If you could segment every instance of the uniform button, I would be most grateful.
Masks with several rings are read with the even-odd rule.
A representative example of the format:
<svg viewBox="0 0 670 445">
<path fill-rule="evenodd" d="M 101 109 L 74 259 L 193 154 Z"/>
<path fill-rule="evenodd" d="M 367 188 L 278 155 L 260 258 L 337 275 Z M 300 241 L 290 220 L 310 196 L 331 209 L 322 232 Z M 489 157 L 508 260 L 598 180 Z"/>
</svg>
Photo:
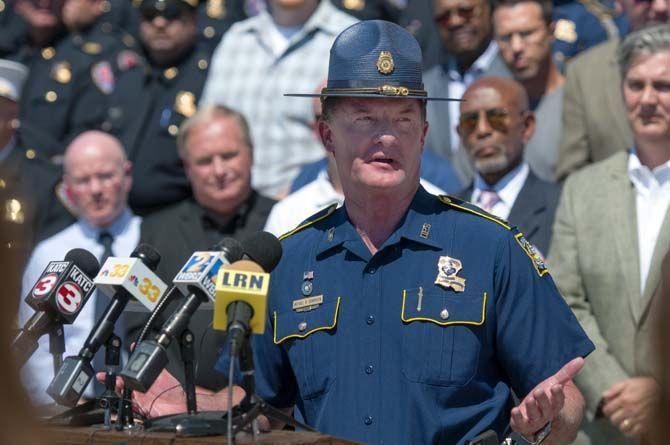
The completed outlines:
<svg viewBox="0 0 670 445">
<path fill-rule="evenodd" d="M 373 418 L 370 416 L 366 416 L 365 415 L 364 420 L 365 425 L 371 425 L 373 422 Z"/>
<path fill-rule="evenodd" d="M 168 131 L 170 135 L 175 136 L 178 134 L 179 129 L 177 125 L 173 124 L 172 124 L 168 126 Z"/>
<path fill-rule="evenodd" d="M 300 322 L 298 326 L 299 331 L 303 332 L 304 331 L 305 331 L 307 327 L 307 323 L 305 322 Z"/>
<path fill-rule="evenodd" d="M 56 92 L 52 91 L 48 91 L 45 95 L 45 98 L 47 102 L 51 102 L 51 103 L 56 101 L 58 97 Z"/>
<path fill-rule="evenodd" d="M 35 150 L 31 149 L 27 149 L 29 150 L 26 150 L 25 155 L 27 159 L 33 159 L 36 157 L 36 153 Z"/>
<path fill-rule="evenodd" d="M 376 268 L 372 267 L 369 269 L 369 273 L 371 274 L 375 274 L 376 270 Z"/>
<path fill-rule="evenodd" d="M 203 70 L 207 69 L 208 65 L 208 63 L 206 59 L 200 59 L 198 62 L 198 68 L 202 70 Z"/>
<path fill-rule="evenodd" d="M 366 317 L 366 322 L 369 326 L 370 325 L 374 324 L 375 320 L 375 316 L 371 314 Z"/>
<path fill-rule="evenodd" d="M 207 26 L 203 31 L 203 33 L 205 37 L 210 38 L 214 37 L 215 33 L 215 29 L 211 26 Z"/>
<path fill-rule="evenodd" d="M 367 365 L 365 369 L 366 374 L 370 375 L 371 374 L 374 372 L 374 368 L 373 365 Z"/>
<path fill-rule="evenodd" d="M 447 309 L 445 307 L 440 313 L 440 318 L 443 320 L 445 320 L 449 318 L 449 313 Z"/>
</svg>

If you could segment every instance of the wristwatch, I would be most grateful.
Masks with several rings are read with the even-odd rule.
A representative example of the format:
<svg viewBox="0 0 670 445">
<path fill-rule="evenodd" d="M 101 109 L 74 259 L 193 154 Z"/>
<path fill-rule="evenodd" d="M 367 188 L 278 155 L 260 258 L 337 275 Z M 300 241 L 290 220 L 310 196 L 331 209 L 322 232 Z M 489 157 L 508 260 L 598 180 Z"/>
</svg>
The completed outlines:
<svg viewBox="0 0 670 445">
<path fill-rule="evenodd" d="M 529 445 L 541 445 L 550 434 L 552 429 L 552 423 L 550 420 L 546 425 L 536 432 L 535 432 L 533 436 L 532 441 L 529 441 L 525 436 L 521 436 L 526 440 Z"/>
</svg>

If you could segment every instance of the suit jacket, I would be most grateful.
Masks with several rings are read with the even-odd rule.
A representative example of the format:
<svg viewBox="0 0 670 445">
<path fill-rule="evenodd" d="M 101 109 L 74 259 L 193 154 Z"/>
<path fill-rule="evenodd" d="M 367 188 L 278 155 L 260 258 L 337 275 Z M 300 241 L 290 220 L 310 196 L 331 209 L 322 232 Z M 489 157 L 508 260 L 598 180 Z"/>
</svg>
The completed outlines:
<svg viewBox="0 0 670 445">
<path fill-rule="evenodd" d="M 194 200 L 190 199 L 151 215 L 143 220 L 140 231 L 140 240 L 155 247 L 162 257 L 156 272 L 167 283 L 171 283 L 174 277 L 194 251 L 211 249 L 212 242 L 203 228 L 203 220 L 204 211 Z M 198 385 L 214 390 L 227 386 L 225 377 L 215 371 L 214 366 L 218 359 L 220 347 L 224 344 L 225 333 L 210 328 L 213 318 L 213 303 L 203 303 L 190 320 L 189 328 L 195 335 L 195 349 L 197 365 L 196 381 Z M 258 231 L 262 230 L 274 201 L 252 192 L 251 197 L 221 231 L 219 239 L 228 236 L 239 239 Z M 129 304 L 125 317 L 124 336 L 134 342 L 148 315 L 147 311 L 138 304 Z M 168 368 L 174 376 L 183 381 L 183 366 L 181 362 L 177 342 L 173 342 L 169 352 L 170 363 Z M 181 300 L 168 305 L 161 319 L 161 323 L 170 316 Z"/>
<path fill-rule="evenodd" d="M 560 195 L 560 186 L 540 179 L 530 170 L 528 176 L 521 189 L 511 209 L 508 220 L 512 225 L 517 226 L 527 240 L 540 250 L 544 256 L 548 253 L 551 240 L 551 231 Z M 457 194 L 459 198 L 469 201 L 472 195 L 474 187 L 472 183 L 471 185 Z"/>
<path fill-rule="evenodd" d="M 615 152 L 628 150 L 633 144 L 632 133 L 627 120 L 621 92 L 621 78 L 616 53 L 620 39 L 614 39 L 597 46 L 581 54 L 568 64 L 564 92 L 562 117 L 563 135 L 559 148 L 556 172 L 557 178 L 561 180 L 574 171 L 590 163 L 605 159 Z"/>
<path fill-rule="evenodd" d="M 425 146 L 437 154 L 449 160 L 459 176 L 463 184 L 467 184 L 473 179 L 474 175 L 471 165 L 464 150 L 452 151 L 450 128 L 458 123 L 450 123 L 449 106 L 449 101 L 428 101 L 427 108 L 427 118 L 430 124 Z M 435 66 L 424 72 L 423 77 L 424 84 L 429 96 L 444 97 L 451 97 L 449 93 L 449 84 L 450 80 L 447 71 L 447 63 Z M 511 77 L 511 73 L 498 52 L 488 68 L 481 76 L 492 76 Z"/>
<path fill-rule="evenodd" d="M 591 339 L 596 345 L 596 349 L 586 360 L 586 365 L 575 380 L 586 399 L 589 420 L 596 411 L 603 392 L 613 384 L 630 377 L 654 375 L 649 334 L 652 297 L 660 281 L 660 268 L 663 257 L 670 246 L 670 212 L 666 213 L 656 244 L 648 277 L 641 293 L 640 287 L 639 256 L 635 191 L 627 173 L 628 153 L 619 152 L 607 159 L 573 174 L 566 181 L 557 211 L 549 259 L 556 284 Z M 593 444 L 627 443 L 621 434 L 614 430 L 607 421 L 599 420 L 587 425 Z"/>
</svg>

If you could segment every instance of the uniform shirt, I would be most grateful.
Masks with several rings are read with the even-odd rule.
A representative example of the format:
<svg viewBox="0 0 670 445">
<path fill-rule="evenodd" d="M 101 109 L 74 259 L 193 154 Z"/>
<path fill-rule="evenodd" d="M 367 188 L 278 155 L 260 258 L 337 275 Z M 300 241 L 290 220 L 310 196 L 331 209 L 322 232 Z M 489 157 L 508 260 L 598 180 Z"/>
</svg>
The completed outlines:
<svg viewBox="0 0 670 445">
<path fill-rule="evenodd" d="M 92 226 L 82 219 L 64 230 L 38 244 L 33 252 L 23 275 L 19 317 L 20 327 L 35 313 L 23 300 L 42 274 L 48 262 L 61 260 L 70 249 L 77 248 L 87 249 L 98 259 L 103 255 L 103 246 L 97 242 L 101 229 Z M 52 357 L 49 351 L 49 335 L 40 337 L 38 350 L 31 357 L 21 371 L 21 377 L 23 384 L 34 403 L 39 404 L 52 403 L 53 401 L 46 393 L 46 389 L 54 377 Z M 89 300 L 79 314 L 74 324 L 64 326 L 65 350 L 63 357 L 77 354 L 94 326 L 96 299 L 107 297 L 96 292 Z M 115 256 L 128 257 L 139 242 L 140 219 L 127 210 L 106 230 L 115 238 L 111 249 Z M 92 397 L 91 386 L 85 396 Z M 104 346 L 98 353 L 104 354 Z"/>
<path fill-rule="evenodd" d="M 62 157 L 66 147 L 70 140 L 83 131 L 96 128 L 100 124 L 99 117 L 104 106 L 99 99 L 99 95 L 109 93 L 108 89 L 114 86 L 109 81 L 113 65 L 117 65 L 117 58 L 129 56 L 134 59 L 139 58 L 134 51 L 135 40 L 128 35 L 123 37 L 105 29 L 112 26 L 108 23 L 100 23 L 78 34 L 69 34 L 49 47 L 33 52 L 26 61 L 30 70 L 23 92 L 20 111 L 21 123 L 31 131 L 26 134 L 25 142 L 31 148 L 35 149 L 38 155 L 50 159 Z M 33 136 L 37 135 L 54 143 L 46 145 L 41 143 Z"/>
<path fill-rule="evenodd" d="M 651 265 L 654 250 L 670 201 L 670 161 L 658 166 L 652 170 L 641 163 L 634 149 L 629 156 L 628 167 L 628 174 L 635 189 L 637 220 L 637 231 L 640 265 L 640 284 L 641 292 L 643 294 Z"/>
<path fill-rule="evenodd" d="M 282 408 L 295 405 L 306 422 L 321 432 L 368 443 L 401 444 L 447 443 L 460 445 L 491 427 L 501 434 L 508 424 L 513 401 L 512 388 L 520 398 L 574 357 L 588 355 L 594 348 L 556 289 L 542 262 L 527 255 L 510 227 L 480 214 L 463 201 L 434 197 L 420 187 L 399 226 L 374 256 L 369 252 L 348 217 L 344 207 L 315 217 L 313 224 L 282 240 L 283 257 L 271 277 L 265 336 L 253 336 L 258 394 L 272 405 Z M 464 284 L 461 292 L 434 284 L 438 278 Z M 309 310 L 298 311 L 307 295 L 315 298 Z M 227 357 L 222 356 L 217 368 L 225 373 Z"/>
<path fill-rule="evenodd" d="M 166 67 L 149 66 L 147 62 L 121 73 L 116 79 L 113 93 L 100 97 L 107 104 L 101 109 L 105 113 L 101 128 L 120 138 L 133 165 L 133 185 L 129 198 L 129 204 L 136 213 L 145 214 L 180 201 L 191 196 L 190 185 L 186 177 L 182 162 L 177 151 L 176 140 L 181 123 L 196 112 L 196 107 L 204 84 L 210 56 L 203 47 L 195 47 L 175 65 Z"/>
<path fill-rule="evenodd" d="M 261 193 L 272 197 L 286 191 L 302 165 L 323 157 L 323 148 L 314 136 L 312 128 L 313 114 L 311 101 L 285 97 L 283 93 L 292 91 L 297 84 L 306 92 L 313 92 L 327 77 L 329 49 L 337 35 L 344 29 L 355 22 L 354 18 L 338 10 L 327 0 L 323 0 L 299 32 L 291 37 L 286 50 L 276 55 L 273 50 L 272 36 L 276 26 L 268 11 L 263 11 L 257 16 L 235 24 L 224 36 L 212 58 L 212 64 L 202 96 L 202 104 L 220 103 L 242 112 L 250 123 L 254 144 L 254 162 L 252 170 L 253 187 Z"/>
<path fill-rule="evenodd" d="M 529 166 L 524 162 L 507 174 L 499 181 L 491 187 L 477 174 L 475 178 L 473 191 L 470 202 L 478 204 L 482 190 L 493 190 L 499 195 L 500 199 L 489 212 L 502 219 L 507 220 L 517 198 L 528 176 L 529 170 Z"/>
</svg>

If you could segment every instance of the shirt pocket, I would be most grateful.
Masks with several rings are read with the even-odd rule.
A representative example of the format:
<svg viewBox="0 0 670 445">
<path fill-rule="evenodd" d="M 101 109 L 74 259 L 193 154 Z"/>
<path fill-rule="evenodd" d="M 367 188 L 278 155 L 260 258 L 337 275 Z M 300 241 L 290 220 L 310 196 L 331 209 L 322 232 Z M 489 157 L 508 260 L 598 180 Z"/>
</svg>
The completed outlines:
<svg viewBox="0 0 670 445">
<path fill-rule="evenodd" d="M 403 290 L 401 311 L 402 333 L 402 372 L 406 379 L 420 383 L 443 386 L 466 386 L 477 372 L 486 316 L 487 293 L 460 293 L 444 291 L 426 290 L 421 288 Z"/>
<path fill-rule="evenodd" d="M 311 399 L 323 394 L 329 390 L 336 378 L 337 338 L 336 334 L 341 297 L 334 301 L 327 302 L 312 310 L 303 312 L 289 311 L 274 313 L 274 343 L 283 346 L 286 350 L 303 399 Z"/>
</svg>

